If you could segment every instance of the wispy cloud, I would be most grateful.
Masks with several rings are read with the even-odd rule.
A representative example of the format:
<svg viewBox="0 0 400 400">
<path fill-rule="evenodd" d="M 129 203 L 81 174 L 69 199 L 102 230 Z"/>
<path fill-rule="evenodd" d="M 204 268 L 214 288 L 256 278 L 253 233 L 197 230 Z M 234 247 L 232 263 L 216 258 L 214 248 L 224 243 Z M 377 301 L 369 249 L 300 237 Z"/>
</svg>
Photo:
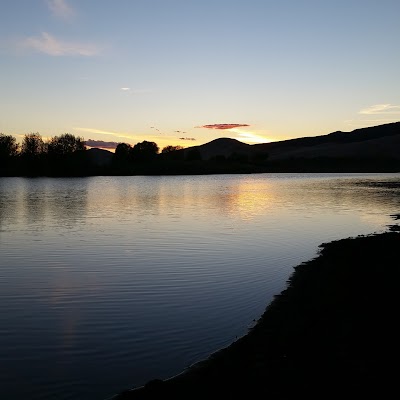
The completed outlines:
<svg viewBox="0 0 400 400">
<path fill-rule="evenodd" d="M 133 89 L 129 87 L 121 87 L 120 90 L 121 91 L 125 93 L 130 95 L 134 95 L 147 94 L 152 92 L 152 90 L 146 89 Z"/>
<path fill-rule="evenodd" d="M 190 137 L 181 137 L 178 139 L 185 141 L 196 141 L 196 138 Z"/>
<path fill-rule="evenodd" d="M 92 147 L 94 147 L 106 149 L 114 149 L 118 146 L 119 142 L 110 142 L 90 139 L 85 142 L 87 146 Z"/>
<path fill-rule="evenodd" d="M 93 128 L 75 127 L 73 127 L 73 130 L 89 133 L 97 134 L 108 135 L 120 138 L 127 138 L 125 139 L 133 140 L 133 136 L 129 134 L 124 132 L 118 132 L 106 131 Z"/>
<path fill-rule="evenodd" d="M 75 10 L 68 4 L 66 0 L 46 0 L 47 5 L 52 13 L 55 17 L 65 19 L 67 20 L 71 18 L 75 15 Z"/>
<path fill-rule="evenodd" d="M 384 104 L 377 104 L 366 108 L 359 111 L 359 114 L 368 115 L 400 115 L 400 105 Z"/>
<path fill-rule="evenodd" d="M 90 44 L 86 44 L 73 42 L 64 41 L 57 39 L 53 36 L 46 32 L 42 32 L 41 36 L 37 37 L 29 37 L 21 42 L 22 47 L 29 48 L 42 53 L 53 56 L 93 56 L 99 53 L 99 49 L 95 46 Z"/>
<path fill-rule="evenodd" d="M 195 127 L 198 128 L 204 128 L 209 129 L 224 130 L 242 127 L 246 127 L 251 126 L 247 124 L 229 123 L 224 123 L 222 124 L 211 124 L 199 126 Z"/>
</svg>

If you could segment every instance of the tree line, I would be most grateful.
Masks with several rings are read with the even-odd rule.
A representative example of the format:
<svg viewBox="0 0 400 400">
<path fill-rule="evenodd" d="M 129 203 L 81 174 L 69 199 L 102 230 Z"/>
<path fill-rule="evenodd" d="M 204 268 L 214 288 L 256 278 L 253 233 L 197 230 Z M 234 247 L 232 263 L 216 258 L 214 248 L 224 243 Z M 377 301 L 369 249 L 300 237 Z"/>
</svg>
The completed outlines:
<svg viewBox="0 0 400 400">
<path fill-rule="evenodd" d="M 192 174 L 241 173 L 274 172 L 398 172 L 400 168 L 400 159 L 386 158 L 361 158 L 357 157 L 345 158 L 320 157 L 308 158 L 293 158 L 278 160 L 270 160 L 267 153 L 257 153 L 249 154 L 233 153 L 228 156 L 219 155 L 203 160 L 202 155 L 198 147 L 185 149 L 181 146 L 174 146 L 170 145 L 160 149 L 156 143 L 146 140 L 132 145 L 125 143 L 118 143 L 114 153 L 102 152 L 95 152 L 87 149 L 84 138 L 67 133 L 44 140 L 39 133 L 32 133 L 24 135 L 22 142 L 18 144 L 15 137 L 0 133 L 0 176 L 84 176 L 107 175 L 169 175 Z M 97 155 L 101 160 L 96 159 Z"/>
<path fill-rule="evenodd" d="M 86 148 L 84 139 L 68 133 L 59 136 L 55 136 L 45 141 L 40 134 L 36 133 L 25 134 L 21 144 L 17 143 L 16 138 L 10 135 L 0 134 L 0 170 L 3 175 L 39 175 L 48 173 L 55 174 L 70 171 L 76 173 L 85 165 L 85 158 L 84 153 Z"/>
<path fill-rule="evenodd" d="M 157 175 L 180 174 L 233 173 L 261 172 L 265 170 L 265 164 L 260 167 L 260 163 L 244 155 L 234 154 L 229 157 L 219 156 L 204 161 L 197 147 L 185 149 L 181 146 L 168 145 L 161 149 L 155 142 L 143 141 L 132 145 L 125 143 L 119 143 L 112 155 L 106 154 L 109 158 L 104 162 L 97 162 L 94 156 L 94 152 L 88 151 L 84 138 L 67 133 L 44 140 L 39 133 L 31 133 L 24 135 L 22 142 L 18 144 L 15 137 L 0 133 L 0 176 L 81 176 L 104 175 Z M 101 158 L 105 154 L 96 154 Z"/>
<path fill-rule="evenodd" d="M 161 150 L 155 142 L 143 141 L 133 145 L 125 143 L 119 143 L 113 153 L 111 161 L 100 166 L 92 160 L 88 153 L 84 138 L 67 133 L 44 140 L 40 133 L 33 133 L 25 134 L 21 143 L 18 143 L 14 136 L 0 133 L 0 176 L 15 176 L 24 175 L 39 176 L 43 175 L 50 176 L 58 175 L 69 176 L 93 175 L 101 173 L 108 174 L 134 174 L 137 169 L 140 173 L 144 167 L 151 170 L 150 164 L 160 167 L 160 162 L 166 162 L 181 159 L 183 147 L 168 145 Z"/>
</svg>

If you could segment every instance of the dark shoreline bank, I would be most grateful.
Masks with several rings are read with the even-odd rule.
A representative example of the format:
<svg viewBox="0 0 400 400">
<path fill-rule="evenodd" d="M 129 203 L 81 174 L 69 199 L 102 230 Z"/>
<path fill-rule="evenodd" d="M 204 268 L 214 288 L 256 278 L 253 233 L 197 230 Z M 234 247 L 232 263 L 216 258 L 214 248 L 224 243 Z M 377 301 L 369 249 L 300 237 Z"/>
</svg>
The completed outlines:
<svg viewBox="0 0 400 400">
<path fill-rule="evenodd" d="M 275 297 L 255 326 L 245 336 L 179 375 L 165 381 L 157 380 L 150 381 L 143 387 L 126 391 L 114 396 L 112 400 L 164 398 L 188 398 L 220 397 L 224 398 L 266 396 L 273 399 L 291 399 L 296 397 L 329 398 L 380 395 L 397 391 L 396 363 L 399 355 L 399 329 L 396 321 L 400 303 L 398 292 L 400 273 L 399 251 L 400 239 L 397 225 L 392 225 L 388 232 L 339 240 L 321 245 L 319 256 L 298 266 L 288 281 L 287 288 Z M 393 215 L 393 219 L 399 219 L 399 215 Z"/>
</svg>

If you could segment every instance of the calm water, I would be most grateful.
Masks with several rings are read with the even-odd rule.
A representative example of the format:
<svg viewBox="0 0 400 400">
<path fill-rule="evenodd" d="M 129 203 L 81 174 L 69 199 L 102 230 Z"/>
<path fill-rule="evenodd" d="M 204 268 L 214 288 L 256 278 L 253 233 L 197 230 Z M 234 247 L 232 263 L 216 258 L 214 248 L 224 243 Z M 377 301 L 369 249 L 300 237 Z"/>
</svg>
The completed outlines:
<svg viewBox="0 0 400 400">
<path fill-rule="evenodd" d="M 0 187 L 0 389 L 5 399 L 68 399 L 103 400 L 124 389 L 143 384 L 150 379 L 169 377 L 243 335 L 264 310 L 266 306 L 283 288 L 295 265 L 315 256 L 320 243 L 344 237 L 383 231 L 391 221 L 389 215 L 399 212 L 399 174 L 370 175 L 292 174 L 261 174 L 176 177 L 101 177 L 70 179 L 45 179 L 1 178 Z"/>
</svg>

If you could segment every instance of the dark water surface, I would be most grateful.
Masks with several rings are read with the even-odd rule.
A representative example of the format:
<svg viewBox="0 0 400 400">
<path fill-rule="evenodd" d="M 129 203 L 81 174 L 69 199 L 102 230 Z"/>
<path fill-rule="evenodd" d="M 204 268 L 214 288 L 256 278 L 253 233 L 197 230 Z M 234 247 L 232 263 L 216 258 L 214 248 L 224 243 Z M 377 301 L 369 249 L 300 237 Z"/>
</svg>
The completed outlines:
<svg viewBox="0 0 400 400">
<path fill-rule="evenodd" d="M 108 177 L 40 179 L 0 178 L 0 391 L 5 399 L 105 399 L 126 388 L 143 384 L 150 379 L 168 377 L 242 336 L 263 312 L 266 306 L 283 288 L 294 266 L 315 256 L 319 244 L 339 238 L 382 231 L 391 223 L 390 215 L 399 212 L 399 174 L 260 174 L 171 177 Z"/>
</svg>

